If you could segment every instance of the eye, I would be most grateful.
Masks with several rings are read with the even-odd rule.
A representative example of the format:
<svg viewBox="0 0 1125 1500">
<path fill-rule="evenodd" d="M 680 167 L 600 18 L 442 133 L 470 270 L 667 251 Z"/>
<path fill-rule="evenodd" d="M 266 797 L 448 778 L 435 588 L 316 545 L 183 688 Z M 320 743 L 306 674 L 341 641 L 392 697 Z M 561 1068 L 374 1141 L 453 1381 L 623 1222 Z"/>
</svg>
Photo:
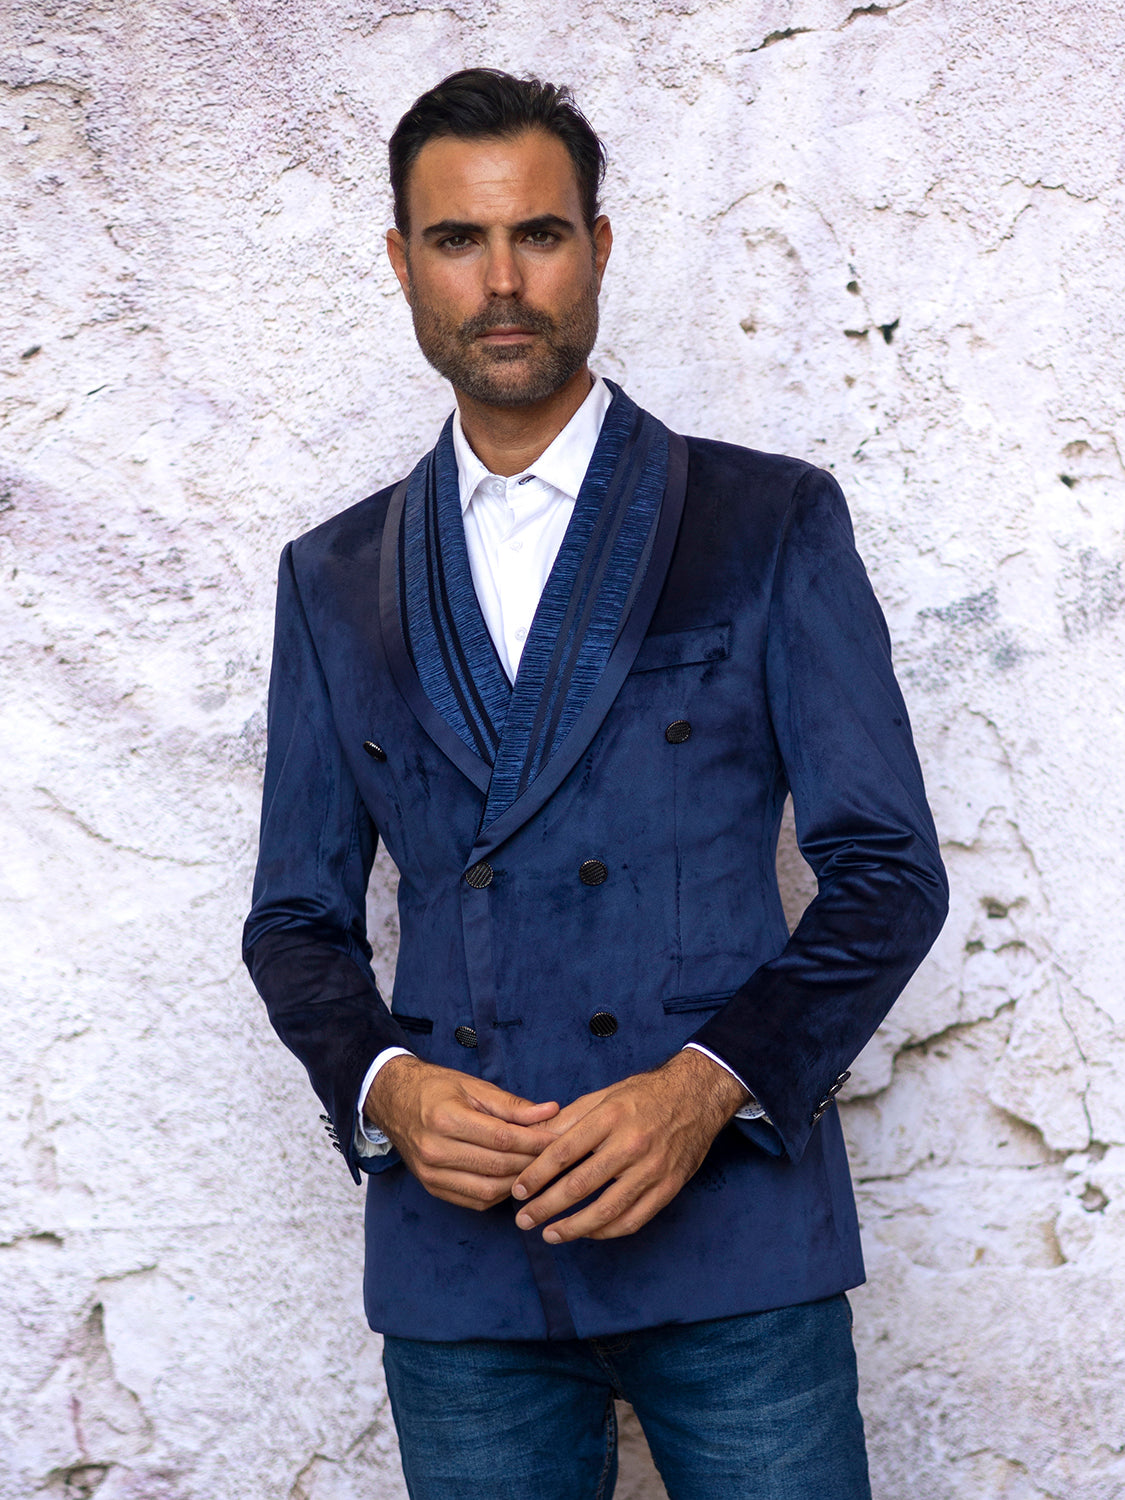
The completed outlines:
<svg viewBox="0 0 1125 1500">
<path fill-rule="evenodd" d="M 539 247 L 548 247 L 557 242 L 558 238 L 557 234 L 550 230 L 543 229 L 529 232 L 526 239 L 533 245 Z"/>
<path fill-rule="evenodd" d="M 463 234 L 454 234 L 444 237 L 439 243 L 439 248 L 454 251 L 458 251 L 467 247 L 471 242 L 467 236 Z"/>
</svg>

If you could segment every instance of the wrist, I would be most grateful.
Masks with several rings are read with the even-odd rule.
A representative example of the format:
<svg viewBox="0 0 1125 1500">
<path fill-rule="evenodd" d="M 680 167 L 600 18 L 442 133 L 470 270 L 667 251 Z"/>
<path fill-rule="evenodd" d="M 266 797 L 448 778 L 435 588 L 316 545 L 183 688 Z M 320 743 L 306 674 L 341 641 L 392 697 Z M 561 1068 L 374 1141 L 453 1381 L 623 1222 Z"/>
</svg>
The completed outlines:
<svg viewBox="0 0 1125 1500">
<path fill-rule="evenodd" d="M 380 1069 L 370 1086 L 364 1100 L 362 1112 L 364 1119 L 386 1133 L 388 1115 L 394 1096 L 407 1079 L 410 1072 L 427 1066 L 424 1062 L 410 1054 L 401 1054 L 389 1059 Z"/>
<path fill-rule="evenodd" d="M 735 1116 L 753 1097 L 750 1091 L 728 1070 L 704 1054 L 694 1049 L 683 1049 L 664 1064 L 664 1070 L 673 1072 L 683 1083 L 690 1096 L 718 1118 L 719 1128 Z"/>
</svg>

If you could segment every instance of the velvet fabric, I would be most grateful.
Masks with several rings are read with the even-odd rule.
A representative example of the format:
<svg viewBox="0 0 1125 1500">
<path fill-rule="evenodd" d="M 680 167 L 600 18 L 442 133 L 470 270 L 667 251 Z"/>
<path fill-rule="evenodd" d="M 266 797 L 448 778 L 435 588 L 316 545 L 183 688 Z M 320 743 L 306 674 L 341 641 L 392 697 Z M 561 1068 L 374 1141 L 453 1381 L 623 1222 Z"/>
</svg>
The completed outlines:
<svg viewBox="0 0 1125 1500">
<path fill-rule="evenodd" d="M 415 1339 L 586 1337 L 775 1308 L 831 1296 L 863 1280 L 858 1228 L 833 1090 L 932 943 L 946 912 L 946 884 L 882 616 L 855 549 L 844 499 L 831 476 L 798 461 L 713 442 L 668 436 L 664 495 L 646 530 L 599 668 L 574 693 L 569 728 L 534 765 L 526 736 L 513 789 L 486 819 L 494 769 L 424 691 L 404 632 L 399 585 L 406 487 L 384 490 L 290 544 L 281 561 L 260 861 L 245 937 L 246 959 L 279 1034 L 305 1065 L 357 1179 L 367 1169 L 365 1303 L 373 1328 Z M 355 1099 L 371 1057 L 396 1042 L 440 1064 L 488 1078 L 534 1100 L 571 1098 L 662 1062 L 692 1037 L 730 1063 L 773 1120 L 731 1124 L 679 1196 L 636 1236 L 553 1247 L 515 1228 L 513 1203 L 478 1214 L 431 1199 L 395 1156 L 360 1161 L 352 1143 Z M 378 830 L 399 870 L 400 953 L 390 1011 L 377 993 L 364 934 L 364 897 Z M 773 865 L 782 807 L 791 789 L 801 849 L 816 873 L 819 891 L 791 938 L 786 930 Z M 608 869 L 603 884 L 584 885 L 578 870 L 593 858 Z M 618 1019 L 610 1037 L 589 1028 L 598 1010 Z M 482 860 L 493 874 L 478 890 L 464 876 Z M 633 423 L 623 453 L 642 440 L 645 424 Z M 677 720 L 691 724 L 688 739 L 664 733 Z M 458 1043 L 463 1027 L 474 1028 L 477 1047 Z M 634 465 L 633 498 L 649 464 Z"/>
</svg>

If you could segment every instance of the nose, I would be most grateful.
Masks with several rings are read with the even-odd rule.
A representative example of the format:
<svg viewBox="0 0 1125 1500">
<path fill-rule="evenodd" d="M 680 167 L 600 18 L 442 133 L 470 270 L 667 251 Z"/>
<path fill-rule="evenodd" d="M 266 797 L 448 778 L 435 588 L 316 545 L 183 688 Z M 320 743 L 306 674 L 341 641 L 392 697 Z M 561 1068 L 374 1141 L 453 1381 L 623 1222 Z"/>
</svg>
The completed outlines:
<svg viewBox="0 0 1125 1500">
<path fill-rule="evenodd" d="M 497 297 L 509 297 L 517 295 L 522 287 L 522 277 L 515 251 L 511 243 L 505 239 L 489 244 L 485 274 L 485 290 L 489 295 Z"/>
</svg>

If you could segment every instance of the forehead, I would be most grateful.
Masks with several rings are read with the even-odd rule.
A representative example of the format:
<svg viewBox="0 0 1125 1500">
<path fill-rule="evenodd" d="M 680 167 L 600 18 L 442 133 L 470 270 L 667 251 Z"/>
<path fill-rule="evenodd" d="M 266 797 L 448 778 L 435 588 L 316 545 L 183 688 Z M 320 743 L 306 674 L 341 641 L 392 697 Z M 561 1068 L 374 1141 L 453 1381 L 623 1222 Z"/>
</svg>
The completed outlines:
<svg viewBox="0 0 1125 1500">
<path fill-rule="evenodd" d="M 481 224 L 512 224 L 549 214 L 581 223 L 582 213 L 576 173 L 567 149 L 557 137 L 543 130 L 532 129 L 510 138 L 461 139 L 441 136 L 426 143 L 411 167 L 406 188 L 411 232 L 446 219 Z"/>
</svg>

